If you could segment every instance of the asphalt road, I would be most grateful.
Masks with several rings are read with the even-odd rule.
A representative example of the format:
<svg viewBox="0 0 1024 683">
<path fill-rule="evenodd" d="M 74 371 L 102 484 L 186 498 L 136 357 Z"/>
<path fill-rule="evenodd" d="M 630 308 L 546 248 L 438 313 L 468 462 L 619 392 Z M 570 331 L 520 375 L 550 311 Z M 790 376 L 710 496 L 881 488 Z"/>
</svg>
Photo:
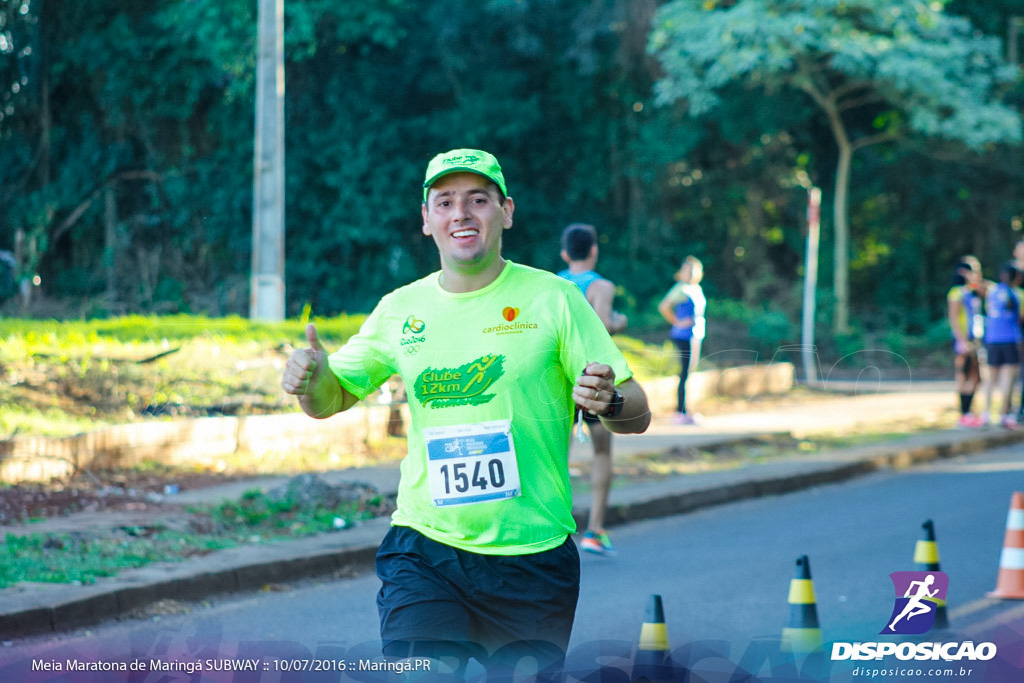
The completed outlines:
<svg viewBox="0 0 1024 683">
<path fill-rule="evenodd" d="M 894 594 L 889 572 L 915 569 L 913 554 L 924 520 L 934 520 L 942 568 L 949 576 L 950 636 L 981 638 L 1008 616 L 1021 620 L 1020 602 L 988 600 L 984 594 L 995 586 L 1011 493 L 1024 488 L 1024 451 L 1019 446 L 896 472 L 886 472 L 774 498 L 758 499 L 615 528 L 613 538 L 619 552 L 614 558 L 583 555 L 583 588 L 571 649 L 606 640 L 636 643 L 651 594 L 662 595 L 670 646 L 718 639 L 730 643 L 738 655 L 756 639 L 777 637 L 789 618 L 788 591 L 797 556 L 808 555 L 824 640 L 875 640 L 892 610 Z M 226 657 L 236 661 L 249 657 L 313 658 L 325 656 L 374 657 L 378 652 L 375 605 L 376 577 L 368 576 L 268 587 L 268 591 L 187 607 L 191 612 L 107 624 L 85 631 L 33 639 L 0 651 L 0 668 L 22 656 L 73 656 L 103 660 L 129 656 L 179 661 L 205 656 Z"/>
<path fill-rule="evenodd" d="M 646 521 L 621 528 L 612 536 L 619 552 L 614 560 L 584 556 L 583 588 L 573 643 L 605 638 L 629 638 L 638 635 L 649 594 L 661 594 L 671 643 L 720 638 L 737 642 L 778 635 L 789 618 L 788 591 L 798 556 L 808 555 L 817 599 L 817 609 L 825 640 L 873 638 L 882 628 L 894 605 L 890 572 L 916 569 L 913 559 L 916 542 L 922 538 L 922 523 L 930 518 L 934 522 L 942 570 L 950 576 L 948 609 L 955 615 L 969 610 L 976 622 L 987 591 L 994 589 L 1012 491 L 1024 489 L 1024 451 L 1019 446 L 899 472 L 886 472 L 779 497 L 756 499 L 675 517 Z"/>
</svg>

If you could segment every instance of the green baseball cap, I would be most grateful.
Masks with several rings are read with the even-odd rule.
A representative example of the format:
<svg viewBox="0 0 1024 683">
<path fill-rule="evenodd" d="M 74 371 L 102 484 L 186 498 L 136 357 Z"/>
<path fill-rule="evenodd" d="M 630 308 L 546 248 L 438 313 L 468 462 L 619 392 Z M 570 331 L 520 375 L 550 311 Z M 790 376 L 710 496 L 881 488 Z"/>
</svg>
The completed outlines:
<svg viewBox="0 0 1024 683">
<path fill-rule="evenodd" d="M 435 156 L 429 163 L 425 174 L 423 201 L 426 202 L 429 189 L 440 177 L 455 172 L 469 172 L 483 176 L 494 182 L 502 192 L 503 197 L 508 197 L 504 178 L 498 160 L 491 154 L 485 151 L 472 149 L 455 149 Z"/>
</svg>

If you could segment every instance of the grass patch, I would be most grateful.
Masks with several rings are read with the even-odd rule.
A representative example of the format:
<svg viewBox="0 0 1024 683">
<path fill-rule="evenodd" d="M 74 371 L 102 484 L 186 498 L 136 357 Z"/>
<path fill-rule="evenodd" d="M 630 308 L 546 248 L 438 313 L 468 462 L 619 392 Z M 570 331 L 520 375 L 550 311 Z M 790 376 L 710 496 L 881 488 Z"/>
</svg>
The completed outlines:
<svg viewBox="0 0 1024 683">
<path fill-rule="evenodd" d="M 288 540 L 344 530 L 363 520 L 390 513 L 394 502 L 384 496 L 372 496 L 331 505 L 307 504 L 291 498 L 277 498 L 253 488 L 236 501 L 224 501 L 218 505 L 189 509 L 188 529 L 176 529 L 165 526 L 123 527 L 104 535 L 55 533 L 7 534 L 0 548 L 0 590 L 24 581 L 59 583 L 89 584 L 122 571 L 155 562 L 173 562 L 227 548 Z"/>
<path fill-rule="evenodd" d="M 91 538 L 68 534 L 37 534 L 21 535 L 7 534 L 0 549 L 0 588 L 5 588 L 22 581 L 85 584 L 94 583 L 97 578 L 112 576 L 123 570 L 138 567 L 152 562 L 180 560 L 189 557 L 238 544 L 230 539 L 221 537 L 158 532 L 143 538 Z"/>
<path fill-rule="evenodd" d="M 308 317 L 269 324 L 236 317 L 218 318 L 183 316 L 137 316 L 85 321 L 0 319 L 0 439 L 5 435 L 67 436 L 113 425 L 149 420 L 207 416 L 264 414 L 296 411 L 295 400 L 279 388 L 284 364 L 293 349 L 306 345 L 304 330 Z M 641 381 L 678 371 L 678 359 L 662 345 L 653 345 L 619 334 L 615 339 Z M 354 315 L 313 320 L 327 349 L 336 349 L 357 332 L 366 316 Z"/>
<path fill-rule="evenodd" d="M 295 410 L 295 402 L 280 390 L 280 377 L 284 363 L 293 348 L 305 345 L 305 319 L 270 324 L 235 318 L 130 316 L 108 320 L 72 321 L 0 319 L 0 435 L 65 436 L 114 424 L 181 416 L 260 414 Z M 341 316 L 327 320 L 315 320 L 322 339 L 332 349 L 355 333 L 366 316 Z"/>
</svg>

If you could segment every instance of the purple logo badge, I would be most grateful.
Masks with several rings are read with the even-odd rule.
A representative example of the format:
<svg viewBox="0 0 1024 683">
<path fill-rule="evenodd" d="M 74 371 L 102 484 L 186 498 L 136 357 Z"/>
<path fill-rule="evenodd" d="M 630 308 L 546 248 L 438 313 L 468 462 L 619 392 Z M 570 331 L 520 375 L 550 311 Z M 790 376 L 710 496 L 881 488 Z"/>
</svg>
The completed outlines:
<svg viewBox="0 0 1024 683">
<path fill-rule="evenodd" d="M 949 579 L 943 571 L 900 571 L 891 573 L 890 577 L 893 583 L 896 597 L 892 614 L 886 626 L 879 634 L 919 635 L 928 632 L 934 624 L 936 609 L 946 601 Z"/>
</svg>

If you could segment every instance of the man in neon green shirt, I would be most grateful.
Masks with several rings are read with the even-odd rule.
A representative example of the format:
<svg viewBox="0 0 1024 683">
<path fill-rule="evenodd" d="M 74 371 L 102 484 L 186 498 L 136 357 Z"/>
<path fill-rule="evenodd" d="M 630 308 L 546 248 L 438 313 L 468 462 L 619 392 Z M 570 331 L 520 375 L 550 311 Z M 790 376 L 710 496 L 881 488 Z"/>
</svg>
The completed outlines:
<svg viewBox="0 0 1024 683">
<path fill-rule="evenodd" d="M 412 422 L 392 527 L 378 551 L 377 570 L 383 584 L 378 598 L 384 654 L 396 657 L 475 657 L 488 664 L 513 666 L 520 657 L 533 656 L 549 674 L 559 668 L 569 639 L 579 588 L 579 557 L 570 535 L 575 531 L 566 455 L 575 405 L 590 410 L 614 433 L 642 433 L 651 422 L 646 397 L 598 317 L 575 285 L 553 274 L 506 261 L 501 255 L 502 233 L 513 225 L 514 207 L 497 160 L 485 151 L 460 149 L 436 156 L 427 167 L 422 207 L 423 233 L 433 239 L 440 255 L 441 270 L 384 296 L 358 334 L 329 356 L 311 324 L 306 331 L 309 347 L 295 352 L 286 365 L 281 384 L 310 416 L 324 418 L 351 407 L 397 372 L 407 385 Z"/>
</svg>

